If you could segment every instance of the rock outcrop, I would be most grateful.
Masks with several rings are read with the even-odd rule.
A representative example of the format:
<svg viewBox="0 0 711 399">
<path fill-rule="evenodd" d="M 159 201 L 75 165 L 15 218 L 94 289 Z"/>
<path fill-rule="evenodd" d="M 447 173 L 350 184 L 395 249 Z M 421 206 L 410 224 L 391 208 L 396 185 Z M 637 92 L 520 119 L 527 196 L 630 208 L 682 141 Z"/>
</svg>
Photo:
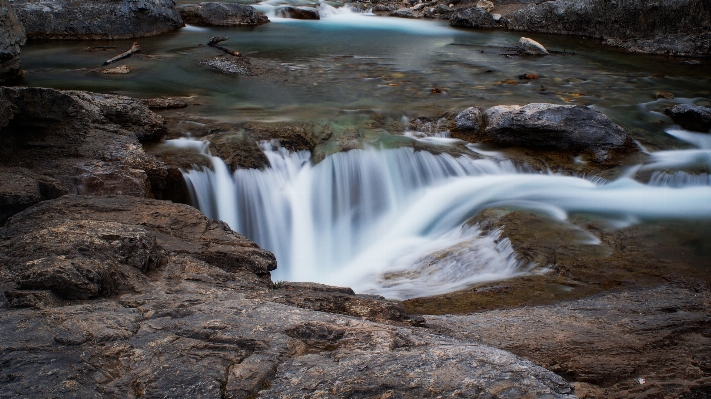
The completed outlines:
<svg viewBox="0 0 711 399">
<path fill-rule="evenodd" d="M 14 216 L 1 231 L 0 274 L 4 295 L 0 301 L 0 379 L 3 383 L 2 396 L 57 397 L 197 397 L 201 398 L 300 397 L 306 392 L 337 397 L 384 397 L 467 396 L 574 398 L 572 387 L 561 377 L 509 353 L 470 341 L 435 334 L 391 318 L 384 325 L 349 315 L 310 310 L 311 299 L 328 302 L 328 296 L 359 298 L 347 289 L 305 284 L 271 284 L 268 273 L 276 266 L 272 255 L 230 229 L 223 223 L 210 220 L 191 207 L 161 201 L 122 196 L 110 197 L 69 196 L 44 202 Z M 352 303 L 360 313 L 385 314 L 380 299 L 365 296 Z M 284 295 L 295 295 L 304 299 L 293 307 Z M 75 299 L 99 295 L 98 299 Z"/>
<path fill-rule="evenodd" d="M 193 5 L 184 5 L 177 7 L 185 23 L 189 24 L 205 26 L 230 26 L 257 25 L 269 22 L 269 20 L 262 12 L 258 11 L 252 6 L 234 3 L 205 2 Z"/>
<path fill-rule="evenodd" d="M 706 133 L 711 132 L 711 109 L 706 107 L 686 104 L 681 104 L 665 110 L 665 113 L 671 117 L 673 121 L 688 130 L 697 131 Z"/>
<path fill-rule="evenodd" d="M 22 23 L 18 20 L 12 7 L 8 0 L 0 0 L 0 82 L 16 78 L 22 75 L 21 63 L 19 58 L 20 52 L 20 46 L 24 44 L 26 38 Z"/>
<path fill-rule="evenodd" d="M 76 40 L 99 39 L 126 39 L 153 36 L 179 29 L 184 25 L 179 13 L 172 0 L 97 0 L 86 2 L 67 0 L 40 1 L 22 0 L 13 0 L 13 6 L 30 39 L 71 39 Z"/>
<path fill-rule="evenodd" d="M 632 52 L 692 56 L 709 56 L 711 52 L 711 4 L 705 0 L 668 0 L 660 1 L 638 0 L 615 1 L 603 0 L 556 0 L 530 6 L 505 16 L 503 20 L 508 29 L 521 31 L 579 35 L 602 39 L 607 44 L 624 48 Z"/>
<path fill-rule="evenodd" d="M 621 147 L 627 143 L 627 137 L 623 129 L 600 112 L 584 106 L 560 105 L 537 103 L 521 106 L 516 105 L 508 106 L 496 106 L 486 110 L 485 115 L 487 124 L 483 133 L 486 140 L 500 144 L 524 147 L 551 148 L 565 150 L 594 151 L 607 150 Z"/>
<path fill-rule="evenodd" d="M 23 168 L 24 172 L 11 172 L 22 174 L 25 188 L 34 194 L 25 196 L 23 200 L 3 209 L 19 209 L 28 206 L 36 200 L 54 198 L 57 192 L 95 195 L 122 194 L 144 197 L 163 197 L 166 189 L 171 191 L 171 186 L 183 184 L 179 171 L 176 177 L 162 161 L 144 152 L 141 141 L 159 140 L 165 130 L 164 121 L 139 100 L 121 96 L 38 88 L 6 88 L 0 88 L 0 166 Z"/>
</svg>

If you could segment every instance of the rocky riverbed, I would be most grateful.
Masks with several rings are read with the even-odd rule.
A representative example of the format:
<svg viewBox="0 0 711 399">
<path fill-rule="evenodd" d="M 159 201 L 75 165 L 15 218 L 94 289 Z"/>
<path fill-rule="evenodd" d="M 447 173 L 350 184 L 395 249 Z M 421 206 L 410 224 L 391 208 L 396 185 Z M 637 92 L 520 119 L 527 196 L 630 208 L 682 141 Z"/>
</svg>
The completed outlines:
<svg viewBox="0 0 711 399">
<path fill-rule="evenodd" d="M 681 175 L 681 182 L 708 177 L 708 166 L 648 168 L 662 159 L 652 151 L 679 145 L 682 152 L 698 142 L 702 159 L 710 112 L 706 103 L 654 103 L 660 123 L 683 126 L 685 142 L 668 145 L 666 140 L 617 123 L 594 106 L 542 102 L 478 105 L 472 100 L 463 108 L 430 107 L 395 119 L 392 114 L 348 109 L 340 112 L 358 115 L 359 124 L 307 119 L 256 118 L 239 120 L 208 112 L 195 98 L 136 98 L 116 94 L 9 85 L 0 91 L 0 397 L 263 398 L 419 398 L 423 397 L 540 398 L 703 398 L 711 396 L 711 315 L 709 221 L 707 217 L 643 221 L 571 212 L 563 217 L 547 208 L 495 203 L 464 218 L 463 228 L 478 230 L 478 235 L 430 254 L 419 266 L 444 264 L 467 252 L 475 241 L 489 239 L 526 271 L 503 280 L 483 281 L 452 292 L 400 301 L 354 292 L 351 288 L 306 282 L 273 281 L 281 266 L 272 252 L 188 204 L 198 205 L 183 175 L 192 169 L 214 174 L 222 164 L 229 172 L 261 173 L 276 164 L 275 154 L 309 154 L 308 165 L 328 164 L 334 155 L 369 151 L 373 147 L 431 154 L 451 169 L 455 159 L 516 167 L 516 173 L 594 176 L 593 180 L 627 177 L 646 182 Z M 382 2 L 365 4 L 376 12 L 405 17 L 445 19 L 470 28 L 500 28 L 590 36 L 636 52 L 708 57 L 709 8 L 703 1 L 625 2 L 616 8 L 599 1 L 482 1 L 476 3 Z M 177 6 L 171 2 L 38 2 L 0 0 L 0 49 L 3 79 L 21 83 L 20 48 L 26 36 L 35 39 L 130 38 L 170 33 L 184 24 L 255 27 L 267 22 L 264 14 L 249 6 L 217 3 Z M 220 78 L 314 79 L 299 62 L 282 65 L 266 56 L 228 56 L 205 60 Z M 288 9 L 282 14 L 316 20 L 313 10 Z M 426 88 L 426 96 L 456 95 L 456 88 Z M 122 23 L 106 30 L 106 14 L 113 6 Z M 384 86 L 397 88 L 407 80 L 401 73 Z M 387 274 L 391 283 L 416 271 Z M 539 76 L 524 73 L 521 82 L 535 81 Z"/>
</svg>

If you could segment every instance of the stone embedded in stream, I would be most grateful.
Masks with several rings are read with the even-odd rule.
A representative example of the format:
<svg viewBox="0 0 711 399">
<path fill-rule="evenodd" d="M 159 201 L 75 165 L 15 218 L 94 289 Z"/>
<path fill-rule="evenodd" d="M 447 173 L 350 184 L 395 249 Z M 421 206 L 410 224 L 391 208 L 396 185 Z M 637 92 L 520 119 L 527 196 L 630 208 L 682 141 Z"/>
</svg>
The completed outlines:
<svg viewBox="0 0 711 399">
<path fill-rule="evenodd" d="M 84 2 L 68 0 L 41 1 L 21 0 L 13 0 L 13 6 L 27 33 L 27 38 L 38 39 L 71 39 L 76 40 L 99 39 L 125 39 L 153 36 L 180 29 L 184 24 L 172 0 L 140 0 L 136 1 L 122 0 L 96 0 Z"/>
<path fill-rule="evenodd" d="M 529 38 L 521 37 L 519 41 L 518 46 L 521 52 L 525 54 L 532 55 L 548 55 L 549 53 L 544 46 L 537 42 Z"/>
<path fill-rule="evenodd" d="M 564 150 L 583 151 L 603 151 L 624 146 L 628 140 L 625 131 L 600 112 L 584 106 L 562 105 L 539 103 L 534 103 L 523 106 L 513 105 L 501 105 L 490 108 L 485 111 L 486 127 L 483 132 L 484 139 L 495 143 L 514 146 L 538 148 L 552 148 Z"/>
<path fill-rule="evenodd" d="M 234 57 L 218 56 L 213 58 L 201 61 L 200 64 L 216 71 L 230 75 L 247 76 L 254 76 L 255 73 L 249 60 L 244 57 Z"/>
<path fill-rule="evenodd" d="M 673 121 L 688 130 L 696 131 L 706 133 L 711 132 L 711 108 L 696 105 L 680 104 L 673 107 L 665 109 L 665 113 L 671 117 Z"/>
<path fill-rule="evenodd" d="M 478 132 L 483 125 L 483 114 L 480 108 L 476 106 L 465 109 L 455 117 L 455 127 L 460 130 L 465 131 L 471 131 Z"/>
<path fill-rule="evenodd" d="M 250 26 L 262 24 L 269 22 L 269 19 L 261 12 L 249 5 L 234 3 L 206 2 L 195 4 L 191 4 L 178 6 L 178 10 L 185 23 L 190 24 L 204 26 Z"/>
</svg>

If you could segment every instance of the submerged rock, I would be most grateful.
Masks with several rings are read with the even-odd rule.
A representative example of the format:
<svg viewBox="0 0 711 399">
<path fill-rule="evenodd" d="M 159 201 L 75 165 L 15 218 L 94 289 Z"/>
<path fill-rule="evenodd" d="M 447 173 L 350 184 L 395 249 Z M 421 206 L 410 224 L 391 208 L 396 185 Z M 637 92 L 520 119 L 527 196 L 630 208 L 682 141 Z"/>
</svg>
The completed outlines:
<svg viewBox="0 0 711 399">
<path fill-rule="evenodd" d="M 131 70 L 130 66 L 124 65 L 120 65 L 122 66 L 118 66 L 111 68 L 104 69 L 100 72 L 103 74 L 127 74 L 131 72 Z"/>
<path fill-rule="evenodd" d="M 537 42 L 529 38 L 521 37 L 518 44 L 519 49 L 525 54 L 532 55 L 548 55 L 549 53 L 544 46 Z"/>
<path fill-rule="evenodd" d="M 198 4 L 182 5 L 177 8 L 185 23 L 204 26 L 229 26 L 256 25 L 268 23 L 269 19 L 262 13 L 251 6 L 242 4 L 234 3 L 204 2 Z"/>
<path fill-rule="evenodd" d="M 711 11 L 706 0 L 672 0 L 658 1 L 636 0 L 619 1 L 599 0 L 556 0 L 530 6 L 507 15 L 503 19 L 508 29 L 532 32 L 581 35 L 605 40 L 606 44 L 624 48 L 630 51 L 646 53 L 695 56 L 708 56 L 711 51 Z"/>
<path fill-rule="evenodd" d="M 686 104 L 681 104 L 665 110 L 665 113 L 671 117 L 674 122 L 686 129 L 706 133 L 711 132 L 711 109 L 706 107 Z"/>
<path fill-rule="evenodd" d="M 184 24 L 172 0 L 96 0 L 89 2 L 81 2 L 69 0 L 38 1 L 26 0 L 13 0 L 13 6 L 18 17 L 26 29 L 28 38 L 37 39 L 71 39 L 75 40 L 98 39 L 124 39 L 154 36 L 181 28 Z"/>
<path fill-rule="evenodd" d="M 309 20 L 320 20 L 320 16 L 318 10 L 310 8 L 302 8 L 296 7 L 286 6 L 284 7 L 279 7 L 274 10 L 276 15 L 286 18 L 298 19 Z"/>
<path fill-rule="evenodd" d="M 213 58 L 201 61 L 200 64 L 220 72 L 231 75 L 254 76 L 255 74 L 249 61 L 244 57 L 232 57 L 218 56 Z"/>
<path fill-rule="evenodd" d="M 22 75 L 22 71 L 20 59 L 20 46 L 24 44 L 26 39 L 25 32 L 21 23 L 18 19 L 11 4 L 6 0 L 0 0 L 0 82 L 16 78 Z"/>
<path fill-rule="evenodd" d="M 605 150 L 620 147 L 626 144 L 627 137 L 623 129 L 614 123 L 603 114 L 593 109 L 583 106 L 561 105 L 535 103 L 522 106 L 515 105 L 507 106 L 497 106 L 490 108 L 485 112 L 487 124 L 484 135 L 487 140 L 501 144 L 525 147 L 545 147 L 566 150 Z"/>
<path fill-rule="evenodd" d="M 495 28 L 499 26 L 499 24 L 489 12 L 484 9 L 477 7 L 472 7 L 466 9 L 460 10 L 453 14 L 450 19 L 450 25 L 456 27 L 479 28 Z"/>
</svg>

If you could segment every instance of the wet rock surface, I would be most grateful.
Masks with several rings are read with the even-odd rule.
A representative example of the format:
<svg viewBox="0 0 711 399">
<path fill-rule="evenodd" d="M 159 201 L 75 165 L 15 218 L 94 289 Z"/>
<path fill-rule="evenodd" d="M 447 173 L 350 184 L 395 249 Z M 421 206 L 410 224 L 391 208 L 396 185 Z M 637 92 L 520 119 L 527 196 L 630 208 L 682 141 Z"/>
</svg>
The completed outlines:
<svg viewBox="0 0 711 399">
<path fill-rule="evenodd" d="M 200 64 L 218 72 L 230 75 L 245 76 L 253 76 L 259 73 L 254 68 L 249 59 L 245 57 L 231 57 L 220 56 L 201 61 Z"/>
<path fill-rule="evenodd" d="M 429 395 L 483 395 L 573 398 L 571 385 L 557 375 L 499 349 L 431 333 L 391 319 L 384 325 L 347 315 L 337 315 L 279 303 L 284 291 L 298 292 L 307 304 L 313 296 L 346 296 L 358 298 L 349 289 L 303 284 L 275 287 L 267 277 L 275 264 L 273 256 L 219 222 L 208 219 L 193 208 L 168 202 L 130 197 L 68 197 L 44 202 L 13 217 L 0 232 L 3 247 L 0 268 L 7 307 L 0 308 L 0 333 L 3 389 L 0 397 L 27 396 L 100 397 L 266 397 L 302 396 L 304 392 L 321 392 L 338 397 L 407 397 Z M 70 281 L 62 287 L 42 285 L 42 290 L 21 288 L 27 271 L 32 271 L 39 259 L 56 267 L 90 254 L 129 268 L 136 276 L 131 287 L 122 286 L 115 292 L 94 300 L 58 299 L 67 287 L 84 288 L 87 282 Z M 52 243 L 41 239 L 42 251 L 23 250 L 34 240 L 50 233 L 65 237 Z M 373 314 L 387 314 L 373 303 L 384 300 L 364 297 L 358 307 L 373 306 Z M 123 275 L 113 273 L 107 277 L 126 282 Z M 63 280 L 54 275 L 52 280 L 40 279 L 36 283 Z M 109 228 L 117 234 L 106 234 Z"/>
<path fill-rule="evenodd" d="M 160 160 L 144 151 L 140 141 L 158 140 L 166 132 L 163 119 L 138 100 L 121 96 L 38 88 L 7 88 L 0 88 L 0 135 L 3 145 L 0 151 L 0 165 L 7 167 L 21 167 L 40 177 L 33 177 L 35 181 L 51 180 L 56 182 L 57 191 L 90 195 L 123 194 L 145 197 L 161 197 L 171 185 L 182 184 L 182 178 L 178 181 L 170 181 L 170 169 Z M 45 199 L 57 197 L 49 193 L 39 196 Z"/>
<path fill-rule="evenodd" d="M 499 22 L 495 20 L 491 13 L 482 8 L 477 7 L 473 7 L 457 11 L 450 17 L 450 24 L 456 27 L 479 28 L 495 28 L 500 26 Z"/>
<path fill-rule="evenodd" d="M 15 79 L 22 75 L 22 69 L 20 59 L 20 46 L 24 44 L 26 39 L 25 31 L 21 23 L 18 19 L 11 4 L 8 0 L 0 0 L 0 82 Z"/>
<path fill-rule="evenodd" d="M 694 105 L 684 104 L 680 104 L 665 110 L 665 113 L 671 117 L 673 121 L 688 130 L 697 131 L 706 133 L 711 132 L 711 108 Z"/>
<path fill-rule="evenodd" d="M 263 13 L 248 5 L 233 3 L 203 2 L 198 4 L 182 5 L 177 8 L 184 22 L 188 24 L 207 26 L 241 26 L 245 25 L 249 26 L 263 24 L 270 21 Z"/>
<path fill-rule="evenodd" d="M 695 56 L 707 56 L 711 51 L 711 8 L 708 2 L 701 0 L 669 0 L 652 2 L 644 0 L 634 0 L 622 2 L 612 2 L 604 0 L 557 0 L 529 6 L 505 16 L 505 24 L 508 29 L 521 31 L 579 35 L 604 39 L 606 44 L 624 48 L 630 51 L 646 53 Z"/>
<path fill-rule="evenodd" d="M 70 39 L 75 40 L 98 39 L 124 39 L 153 36 L 179 29 L 184 25 L 179 13 L 172 0 L 139 0 L 135 1 L 123 0 L 102 0 L 87 2 L 80 2 L 68 0 L 45 1 L 13 0 L 13 6 L 27 33 L 27 37 L 33 39 Z"/>
</svg>

